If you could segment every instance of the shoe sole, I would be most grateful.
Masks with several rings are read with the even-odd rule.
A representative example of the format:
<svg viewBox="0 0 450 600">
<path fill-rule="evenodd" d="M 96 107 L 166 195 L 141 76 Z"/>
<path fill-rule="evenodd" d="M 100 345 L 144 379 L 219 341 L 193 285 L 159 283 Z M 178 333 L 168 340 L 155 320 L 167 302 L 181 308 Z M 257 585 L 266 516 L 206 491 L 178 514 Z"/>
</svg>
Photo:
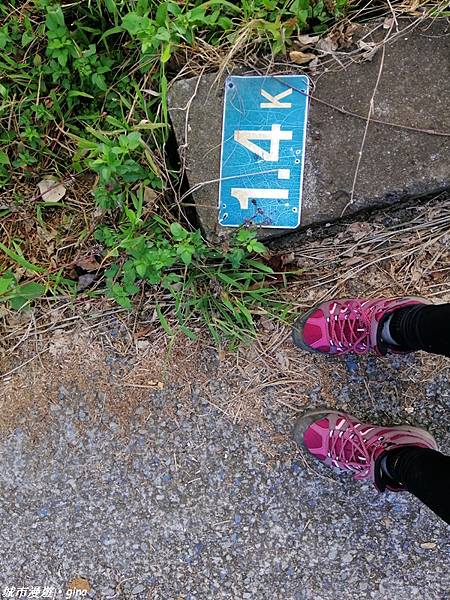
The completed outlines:
<svg viewBox="0 0 450 600">
<path fill-rule="evenodd" d="M 325 409 L 314 409 L 305 413 L 298 418 L 295 424 L 293 434 L 293 438 L 297 445 L 310 453 L 304 442 L 304 434 L 306 430 L 313 422 L 317 421 L 319 416 L 325 417 L 329 414 L 343 414 L 341 411 Z M 395 428 L 404 431 L 409 431 L 412 429 L 421 432 L 425 438 L 427 438 L 433 449 L 438 450 L 438 446 L 434 437 L 426 430 L 420 427 L 413 426 L 395 425 L 389 425 L 385 428 Z M 354 421 L 359 422 L 357 418 L 349 414 L 347 416 Z"/>
</svg>

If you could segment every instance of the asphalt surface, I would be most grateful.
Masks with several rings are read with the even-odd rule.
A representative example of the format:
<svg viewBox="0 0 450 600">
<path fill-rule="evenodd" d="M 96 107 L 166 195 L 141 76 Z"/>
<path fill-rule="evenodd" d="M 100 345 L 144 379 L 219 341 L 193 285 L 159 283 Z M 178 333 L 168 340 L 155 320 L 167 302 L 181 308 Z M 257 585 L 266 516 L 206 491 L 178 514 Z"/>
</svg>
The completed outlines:
<svg viewBox="0 0 450 600">
<path fill-rule="evenodd" d="M 138 409 L 125 434 L 107 409 L 94 417 L 82 394 L 75 389 L 61 389 L 45 437 L 32 442 L 20 427 L 0 443 L 0 590 L 6 599 L 4 586 L 55 586 L 57 598 L 64 598 L 70 581 L 79 576 L 90 582 L 89 598 L 188 600 L 218 599 L 325 600 L 364 598 L 376 600 L 449 599 L 449 528 L 410 494 L 378 494 L 374 487 L 328 471 L 293 450 L 292 442 L 282 441 L 277 447 L 265 431 L 254 426 L 237 425 L 194 393 L 188 405 L 178 403 L 176 388 L 152 393 Z M 415 407 L 420 424 L 432 423 L 432 429 L 441 445 L 448 448 L 448 383 L 443 373 L 424 385 L 423 405 Z M 404 416 L 405 403 L 392 397 L 373 404 L 373 398 L 365 397 L 349 360 L 349 384 L 336 390 L 336 404 L 385 419 L 389 411 L 395 419 Z M 287 434 L 293 425 L 292 414 L 273 403 L 268 392 L 265 411 L 280 434 Z M 372 373 L 374 386 L 385 385 L 385 374 L 370 360 L 365 370 Z M 311 395 L 312 404 L 321 405 L 320 388 Z M 275 456 L 266 450 L 276 448 Z"/>
</svg>

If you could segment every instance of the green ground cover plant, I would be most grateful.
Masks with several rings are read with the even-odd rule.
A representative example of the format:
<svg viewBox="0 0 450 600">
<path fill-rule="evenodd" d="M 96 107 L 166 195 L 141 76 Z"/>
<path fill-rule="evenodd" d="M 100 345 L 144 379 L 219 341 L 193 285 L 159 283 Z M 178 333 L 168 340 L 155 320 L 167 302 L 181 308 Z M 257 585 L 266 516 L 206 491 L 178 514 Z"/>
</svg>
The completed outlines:
<svg viewBox="0 0 450 600">
<path fill-rule="evenodd" d="M 220 49 L 233 47 L 245 35 L 267 52 L 286 54 L 293 38 L 304 31 L 322 32 L 347 14 L 349 0 L 251 0 L 229 1 L 83 0 L 72 2 L 8 0 L 0 5 L 0 223 L 2 230 L 0 249 L 0 304 L 18 311 L 37 299 L 77 294 L 77 258 L 93 254 L 97 265 L 95 285 L 82 292 L 95 297 L 108 296 L 127 309 L 137 305 L 144 292 L 153 297 L 162 326 L 170 334 L 175 326 L 189 336 L 195 335 L 189 323 L 205 321 L 217 342 L 223 337 L 240 340 L 254 330 L 255 316 L 266 311 L 283 316 L 286 309 L 277 298 L 276 289 L 286 278 L 274 273 L 267 259 L 267 250 L 251 230 L 241 228 L 230 242 L 213 248 L 190 226 L 171 192 L 178 176 L 165 151 L 170 131 L 167 104 L 168 82 L 181 68 L 187 49 L 194 54 L 199 40 Z M 62 186 L 63 192 L 57 199 L 36 190 L 43 177 Z"/>
</svg>

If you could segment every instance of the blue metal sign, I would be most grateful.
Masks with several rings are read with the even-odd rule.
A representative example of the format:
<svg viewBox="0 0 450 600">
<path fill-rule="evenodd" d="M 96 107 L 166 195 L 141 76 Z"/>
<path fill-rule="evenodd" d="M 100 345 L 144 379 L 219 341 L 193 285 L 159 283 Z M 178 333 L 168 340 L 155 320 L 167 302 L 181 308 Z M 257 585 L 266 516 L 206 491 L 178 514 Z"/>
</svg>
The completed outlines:
<svg viewBox="0 0 450 600">
<path fill-rule="evenodd" d="M 284 75 L 280 76 L 230 76 L 225 83 L 225 95 L 223 119 L 221 165 L 219 197 L 219 224 L 226 227 L 236 227 L 246 223 L 271 228 L 296 228 L 301 222 L 301 200 L 308 104 L 309 79 L 303 75 Z"/>
</svg>

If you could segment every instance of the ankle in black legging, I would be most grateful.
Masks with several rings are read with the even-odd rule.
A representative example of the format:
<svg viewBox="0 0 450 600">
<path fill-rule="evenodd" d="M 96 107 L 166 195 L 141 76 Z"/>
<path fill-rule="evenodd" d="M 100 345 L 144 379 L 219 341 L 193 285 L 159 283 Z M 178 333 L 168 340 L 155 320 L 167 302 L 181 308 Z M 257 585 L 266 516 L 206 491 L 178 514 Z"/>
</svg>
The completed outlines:
<svg viewBox="0 0 450 600">
<path fill-rule="evenodd" d="M 447 523 L 450 524 L 450 457 L 436 450 L 414 446 L 404 446 L 386 452 L 379 459 L 378 464 L 384 473 L 397 484 L 404 486 L 407 490 L 419 499 Z"/>
<path fill-rule="evenodd" d="M 419 304 L 395 310 L 389 318 L 389 332 L 394 340 L 403 350 L 423 350 L 432 353 L 445 355 L 450 357 L 450 304 L 432 305 Z"/>
</svg>

